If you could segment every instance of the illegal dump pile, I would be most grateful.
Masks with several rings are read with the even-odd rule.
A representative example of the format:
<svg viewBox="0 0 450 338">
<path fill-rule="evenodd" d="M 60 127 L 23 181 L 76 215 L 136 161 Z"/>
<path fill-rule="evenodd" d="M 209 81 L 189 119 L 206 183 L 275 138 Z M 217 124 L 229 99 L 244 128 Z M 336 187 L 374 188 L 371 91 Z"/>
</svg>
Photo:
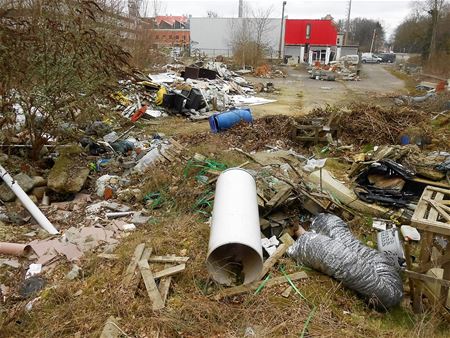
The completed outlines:
<svg viewBox="0 0 450 338">
<path fill-rule="evenodd" d="M 332 81 L 338 80 L 351 81 L 360 81 L 359 75 L 360 69 L 359 71 L 358 66 L 353 64 L 346 61 L 334 61 L 327 65 L 323 64 L 320 62 L 316 62 L 316 64 L 308 69 L 309 74 L 311 79 L 319 80 Z"/>
<path fill-rule="evenodd" d="M 410 127 L 430 124 L 434 115 L 410 109 L 398 110 L 359 105 L 347 109 L 325 108 L 301 118 L 274 116 L 239 123 L 219 132 L 188 135 L 175 139 L 159 133 L 149 133 L 141 124 L 119 123 L 123 117 L 91 123 L 82 131 L 77 144 L 46 148 L 48 152 L 41 159 L 43 168 L 29 164 L 17 149 L 2 155 L 2 164 L 15 179 L 10 179 L 2 171 L 1 242 L 2 301 L 7 312 L 2 313 L 2 325 L 9 336 L 39 336 L 44 325 L 53 336 L 115 334 L 165 336 L 207 336 L 215 334 L 282 336 L 295 332 L 301 335 L 345 335 L 357 326 L 363 335 L 406 335 L 415 323 L 380 329 L 384 319 L 392 320 L 393 314 L 412 317 L 411 300 L 416 311 L 431 307 L 438 317 L 448 317 L 447 305 L 440 301 L 446 294 L 447 253 L 448 220 L 450 155 L 438 135 L 448 133 L 448 118 L 444 113 L 429 130 L 430 145 L 412 136 Z M 40 213 L 30 214 L 34 204 Z M 433 256 L 425 255 L 433 247 Z M 440 333 L 432 326 L 429 332 Z"/>
<path fill-rule="evenodd" d="M 200 62 L 188 66 L 168 65 L 164 67 L 168 71 L 164 73 L 145 75 L 141 73 L 135 74 L 133 81 L 121 81 L 122 90 L 111 96 L 119 105 L 116 109 L 121 110 L 123 115 L 129 118 L 134 122 L 143 116 L 147 118 L 157 118 L 169 115 L 183 115 L 192 120 L 206 119 L 214 113 L 225 111 L 235 107 L 256 105 L 275 102 L 264 98 L 254 96 L 255 92 L 252 86 L 247 80 L 235 73 L 227 69 L 225 64 L 217 62 Z M 261 87 L 258 92 L 262 91 Z"/>
</svg>

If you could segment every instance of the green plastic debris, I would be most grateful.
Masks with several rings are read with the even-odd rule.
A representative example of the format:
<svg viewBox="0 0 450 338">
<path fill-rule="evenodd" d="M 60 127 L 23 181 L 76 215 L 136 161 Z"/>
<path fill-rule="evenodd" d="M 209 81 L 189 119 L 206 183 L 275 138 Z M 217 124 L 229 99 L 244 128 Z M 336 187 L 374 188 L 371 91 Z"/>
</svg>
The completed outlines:
<svg viewBox="0 0 450 338">
<path fill-rule="evenodd" d="M 309 315 L 306 321 L 305 322 L 301 335 L 301 338 L 304 338 L 307 333 L 307 330 L 309 325 L 311 321 L 314 316 L 317 309 L 317 308 L 318 307 L 314 306 Z"/>
<path fill-rule="evenodd" d="M 264 287 L 270 278 L 271 275 L 269 273 L 267 276 L 261 283 L 256 290 L 255 289 L 254 295 L 257 295 Z"/>
<path fill-rule="evenodd" d="M 202 161 L 192 159 L 190 160 L 189 160 L 185 168 L 184 169 L 184 176 L 187 177 L 192 168 L 200 168 L 201 170 L 197 173 L 196 177 L 198 181 L 202 181 L 202 176 L 206 175 L 208 171 L 212 170 L 213 171 L 222 171 L 228 168 L 225 164 L 209 159 Z"/>
<path fill-rule="evenodd" d="M 281 266 L 280 269 L 284 276 L 287 280 L 290 285 L 298 295 L 300 295 L 304 300 L 308 301 L 306 297 L 302 294 L 292 281 L 291 279 L 285 271 L 283 266 Z"/>
<path fill-rule="evenodd" d="M 161 206 L 164 203 L 165 199 L 161 193 L 159 192 L 153 192 L 146 194 L 144 197 L 144 202 L 147 203 L 148 201 L 152 201 L 151 205 L 149 206 L 153 209 L 154 209 Z"/>
</svg>

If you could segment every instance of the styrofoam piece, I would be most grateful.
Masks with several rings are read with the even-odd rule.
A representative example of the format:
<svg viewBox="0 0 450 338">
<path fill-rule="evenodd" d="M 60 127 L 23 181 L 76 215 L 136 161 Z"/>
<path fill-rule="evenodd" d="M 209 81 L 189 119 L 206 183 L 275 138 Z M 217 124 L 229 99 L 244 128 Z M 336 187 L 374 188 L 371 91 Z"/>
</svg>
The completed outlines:
<svg viewBox="0 0 450 338">
<path fill-rule="evenodd" d="M 409 240 L 416 241 L 420 241 L 421 237 L 420 234 L 416 228 L 406 225 L 402 225 L 401 228 L 401 232 L 404 238 Z"/>
<path fill-rule="evenodd" d="M 32 263 L 29 267 L 26 273 L 25 279 L 41 273 L 42 269 L 42 264 L 38 264 Z"/>
<path fill-rule="evenodd" d="M 314 170 L 319 169 L 324 167 L 326 163 L 326 158 L 322 159 L 310 159 L 308 160 L 306 165 L 302 168 L 305 170 L 309 172 L 313 172 Z"/>
<path fill-rule="evenodd" d="M 263 265 L 263 260 L 257 200 L 256 185 L 254 178 L 245 170 L 238 168 L 232 168 L 222 172 L 217 180 L 207 259 L 207 268 L 213 279 L 222 284 L 230 285 L 237 279 L 235 274 L 238 266 L 242 267 L 244 284 L 251 283 L 259 278 Z"/>
<path fill-rule="evenodd" d="M 385 231 L 387 228 L 387 222 L 383 220 L 374 220 L 372 224 L 372 228 L 382 231 Z"/>
</svg>

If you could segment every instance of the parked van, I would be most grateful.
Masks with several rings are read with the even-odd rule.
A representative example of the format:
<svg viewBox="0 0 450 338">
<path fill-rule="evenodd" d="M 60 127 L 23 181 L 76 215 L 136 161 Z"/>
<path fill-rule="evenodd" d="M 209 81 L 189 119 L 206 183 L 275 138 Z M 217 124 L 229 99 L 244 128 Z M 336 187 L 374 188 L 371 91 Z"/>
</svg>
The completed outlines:
<svg viewBox="0 0 450 338">
<path fill-rule="evenodd" d="M 382 53 L 377 56 L 383 60 L 380 62 L 387 63 L 394 63 L 396 59 L 396 54 L 392 53 Z"/>
<path fill-rule="evenodd" d="M 346 62 L 351 63 L 349 64 L 357 65 L 359 62 L 359 55 L 346 55 L 341 57 L 340 57 L 339 61 Z"/>
<path fill-rule="evenodd" d="M 362 53 L 362 55 L 361 59 L 362 63 L 379 63 L 383 60 L 381 58 L 372 53 Z"/>
</svg>

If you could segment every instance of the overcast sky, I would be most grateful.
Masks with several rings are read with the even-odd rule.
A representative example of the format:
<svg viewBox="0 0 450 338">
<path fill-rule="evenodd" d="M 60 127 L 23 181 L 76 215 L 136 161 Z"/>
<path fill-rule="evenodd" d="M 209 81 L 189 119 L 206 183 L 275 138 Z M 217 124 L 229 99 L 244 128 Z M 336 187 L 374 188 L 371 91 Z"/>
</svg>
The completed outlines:
<svg viewBox="0 0 450 338">
<path fill-rule="evenodd" d="M 388 37 L 395 29 L 398 24 L 411 12 L 413 4 L 412 0 L 398 0 L 394 1 L 382 0 L 353 0 L 351 15 L 353 18 L 358 17 L 364 17 L 379 20 L 384 26 Z M 216 12 L 220 17 L 236 17 L 238 13 L 238 0 L 162 0 L 163 6 L 164 14 L 179 15 L 186 14 L 190 14 L 195 17 L 201 17 L 206 16 L 208 10 Z M 317 0 L 313 1 L 291 0 L 287 0 L 286 11 L 286 15 L 290 18 L 321 18 L 330 13 L 336 20 L 346 17 L 348 1 L 336 0 Z M 272 14 L 273 17 L 281 17 L 282 0 L 250 0 L 246 1 L 252 8 L 266 8 L 273 7 Z"/>
</svg>

